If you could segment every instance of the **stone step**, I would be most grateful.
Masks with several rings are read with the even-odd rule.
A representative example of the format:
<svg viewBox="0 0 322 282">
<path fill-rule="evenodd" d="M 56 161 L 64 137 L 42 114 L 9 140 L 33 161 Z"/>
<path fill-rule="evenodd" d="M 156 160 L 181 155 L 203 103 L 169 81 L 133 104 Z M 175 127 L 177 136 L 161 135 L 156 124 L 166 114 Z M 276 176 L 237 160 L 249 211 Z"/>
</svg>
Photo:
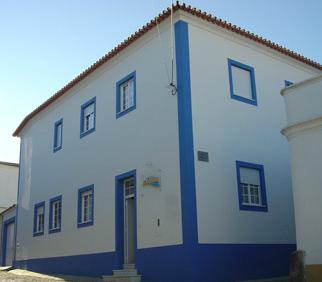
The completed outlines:
<svg viewBox="0 0 322 282">
<path fill-rule="evenodd" d="M 123 269 L 135 269 L 135 264 L 123 264 Z"/>
<path fill-rule="evenodd" d="M 113 270 L 113 275 L 120 276 L 135 276 L 137 275 L 137 271 L 136 269 L 132 269 L 128 268 L 130 269 L 123 269 L 117 270 Z"/>
<path fill-rule="evenodd" d="M 103 276 L 103 280 L 107 282 L 141 282 L 141 275 L 127 276 L 123 276 L 114 275 L 110 276 Z"/>
</svg>

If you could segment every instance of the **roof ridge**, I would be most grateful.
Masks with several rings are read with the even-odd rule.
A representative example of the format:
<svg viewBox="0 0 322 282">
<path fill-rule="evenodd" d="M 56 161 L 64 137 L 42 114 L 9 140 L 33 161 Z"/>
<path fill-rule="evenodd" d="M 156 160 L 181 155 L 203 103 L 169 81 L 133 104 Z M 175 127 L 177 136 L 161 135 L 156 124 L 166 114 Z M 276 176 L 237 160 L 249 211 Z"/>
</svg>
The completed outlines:
<svg viewBox="0 0 322 282">
<path fill-rule="evenodd" d="M 73 79 L 43 103 L 25 117 L 14 132 L 12 136 L 17 136 L 28 122 L 32 118 L 73 87 L 79 82 L 85 78 L 105 63 L 123 50 L 142 36 L 157 25 L 169 17 L 171 13 L 171 7 L 164 10 L 137 31 L 128 37 L 115 47 L 82 72 Z M 174 12 L 180 10 L 187 12 L 204 20 L 236 33 L 284 54 L 310 66 L 322 71 L 322 65 L 282 46 L 239 27 L 210 14 L 202 11 L 184 3 L 181 4 L 178 0 L 172 7 Z"/>
</svg>

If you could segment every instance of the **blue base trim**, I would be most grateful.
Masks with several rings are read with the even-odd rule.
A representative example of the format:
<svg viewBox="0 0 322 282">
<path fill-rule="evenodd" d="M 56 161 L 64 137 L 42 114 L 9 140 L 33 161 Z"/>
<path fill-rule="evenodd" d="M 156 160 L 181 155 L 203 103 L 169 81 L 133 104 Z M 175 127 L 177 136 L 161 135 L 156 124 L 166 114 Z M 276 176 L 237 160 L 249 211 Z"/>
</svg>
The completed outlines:
<svg viewBox="0 0 322 282">
<path fill-rule="evenodd" d="M 189 253 L 183 245 L 179 245 L 141 249 L 137 250 L 136 266 L 139 272 L 142 276 L 142 282 L 218 282 L 237 281 L 278 277 L 288 275 L 288 262 L 289 256 L 297 247 L 293 244 L 200 244 L 195 248 L 191 249 Z M 87 276 L 99 276 L 112 274 L 112 269 L 119 269 L 117 252 L 105 253 L 73 256 L 39 259 L 33 259 L 25 261 L 17 261 L 15 267 L 52 274 L 54 273 Z M 193 264 L 191 258 L 194 257 Z"/>
<path fill-rule="evenodd" d="M 107 253 L 102 253 L 82 255 L 48 258 L 34 259 L 19 261 L 15 261 L 15 267 L 48 274 L 60 274 L 81 276 L 85 276 L 98 277 L 104 275 L 111 275 L 113 269 L 117 269 L 116 261 L 117 261 L 115 252 L 105 252 Z"/>
</svg>

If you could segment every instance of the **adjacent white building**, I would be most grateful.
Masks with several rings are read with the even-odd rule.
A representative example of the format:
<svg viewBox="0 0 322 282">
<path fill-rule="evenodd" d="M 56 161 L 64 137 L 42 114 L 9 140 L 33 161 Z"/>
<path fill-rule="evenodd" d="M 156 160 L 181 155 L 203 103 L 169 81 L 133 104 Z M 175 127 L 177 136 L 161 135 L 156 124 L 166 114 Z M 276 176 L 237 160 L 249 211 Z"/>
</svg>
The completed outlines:
<svg viewBox="0 0 322 282">
<path fill-rule="evenodd" d="M 19 165 L 15 163 L 7 162 L 0 161 L 0 212 L 6 209 L 16 203 L 17 199 L 18 178 L 19 166 Z"/>
<path fill-rule="evenodd" d="M 288 256 L 295 248 L 295 231 L 288 145 L 280 130 L 287 123 L 282 97 L 278 94 L 287 81 L 297 82 L 321 74 L 322 66 L 290 51 L 211 16 L 181 4 L 175 4 L 172 21 L 170 8 L 98 61 L 25 118 L 13 135 L 21 137 L 21 153 L 15 261 L 17 267 L 50 273 L 63 273 L 94 276 L 111 275 L 113 270 L 135 268 L 130 271 L 115 271 L 115 275 L 130 274 L 138 281 L 158 282 L 237 281 L 284 276 L 288 274 Z M 174 78 L 171 79 L 172 58 Z M 172 44 L 175 51 L 172 57 Z"/>
<path fill-rule="evenodd" d="M 322 195 L 322 177 L 321 173 L 322 163 L 322 111 L 321 107 L 322 103 L 322 75 L 294 84 L 282 90 L 281 93 L 285 100 L 287 116 L 287 127 L 283 129 L 282 133 L 286 136 L 290 144 L 291 156 L 292 178 L 293 184 L 296 228 L 297 248 L 306 252 L 306 263 L 307 277 L 308 281 L 316 282 L 321 281 L 322 273 L 322 226 L 321 221 L 322 207 L 321 203 Z"/>
</svg>

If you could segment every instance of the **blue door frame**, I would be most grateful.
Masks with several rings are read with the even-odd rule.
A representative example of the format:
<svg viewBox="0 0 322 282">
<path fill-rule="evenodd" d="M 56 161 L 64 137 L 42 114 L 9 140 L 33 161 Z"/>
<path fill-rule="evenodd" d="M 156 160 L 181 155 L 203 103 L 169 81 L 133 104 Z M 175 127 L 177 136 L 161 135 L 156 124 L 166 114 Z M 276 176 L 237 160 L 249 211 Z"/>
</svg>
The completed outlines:
<svg viewBox="0 0 322 282">
<path fill-rule="evenodd" d="M 134 218 L 134 233 L 135 239 L 134 237 L 135 258 L 137 258 L 137 207 L 136 194 L 137 196 L 136 189 L 136 170 L 133 170 L 126 172 L 115 177 L 115 242 L 117 257 L 117 263 L 119 268 L 121 268 L 124 262 L 124 202 L 123 185 L 123 181 L 133 176 L 134 180 L 134 207 L 135 211 Z"/>
<path fill-rule="evenodd" d="M 2 231 L 3 229 L 2 236 L 2 257 L 1 262 L 2 266 L 5 266 L 6 259 L 6 255 L 7 235 L 8 226 L 13 223 L 15 222 L 15 217 L 12 217 L 3 222 Z"/>
</svg>

